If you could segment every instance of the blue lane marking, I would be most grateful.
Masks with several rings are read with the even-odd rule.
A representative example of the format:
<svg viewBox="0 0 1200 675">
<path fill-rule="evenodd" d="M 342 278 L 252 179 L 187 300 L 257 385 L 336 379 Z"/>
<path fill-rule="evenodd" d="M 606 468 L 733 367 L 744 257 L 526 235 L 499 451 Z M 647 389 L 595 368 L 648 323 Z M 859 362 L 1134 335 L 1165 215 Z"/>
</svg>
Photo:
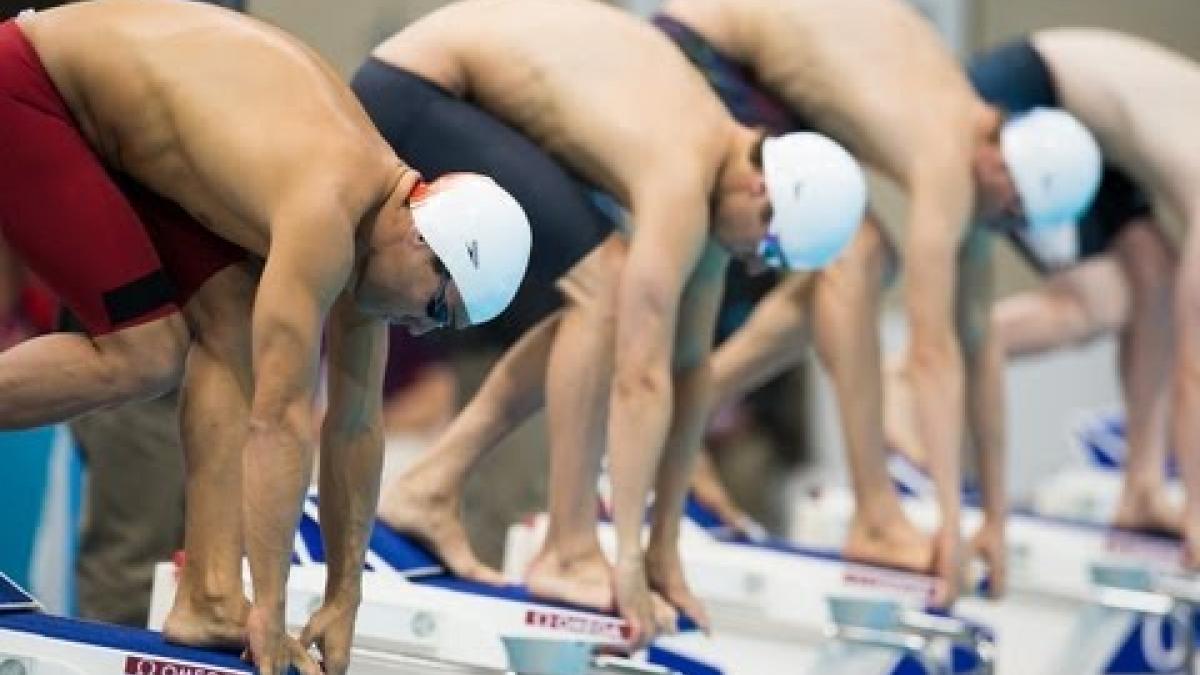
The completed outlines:
<svg viewBox="0 0 1200 675">
<path fill-rule="evenodd" d="M 418 577 L 442 574 L 445 570 L 440 560 L 426 549 L 377 518 L 374 522 L 368 545 L 369 550 L 389 565 L 393 570 L 411 579 Z M 302 515 L 298 528 L 298 532 L 308 558 L 317 563 L 326 562 L 319 521 L 306 512 Z M 292 564 L 301 564 L 301 551 L 293 550 Z M 308 502 L 318 505 L 317 495 L 309 495 Z M 371 569 L 369 562 L 365 568 Z"/>
<path fill-rule="evenodd" d="M 0 628 L 34 634 L 55 639 L 102 647 L 124 652 L 172 660 L 186 661 L 240 673 L 253 673 L 253 668 L 235 655 L 167 644 L 160 633 L 124 627 L 59 617 L 33 612 L 22 613 L 0 614 Z"/>
</svg>

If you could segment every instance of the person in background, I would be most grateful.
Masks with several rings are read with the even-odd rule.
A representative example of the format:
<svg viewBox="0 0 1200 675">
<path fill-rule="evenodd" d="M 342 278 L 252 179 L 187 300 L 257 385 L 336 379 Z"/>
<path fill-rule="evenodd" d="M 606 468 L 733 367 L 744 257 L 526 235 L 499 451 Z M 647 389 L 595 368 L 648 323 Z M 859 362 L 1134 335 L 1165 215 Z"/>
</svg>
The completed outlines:
<svg viewBox="0 0 1200 675">
<path fill-rule="evenodd" d="M 963 353 L 973 354 L 974 342 L 962 342 L 955 321 L 956 288 L 975 281 L 961 279 L 958 254 L 965 245 L 974 194 L 971 162 L 998 122 L 970 87 L 959 66 L 930 25 L 906 3 L 883 0 L 832 3 L 810 0 L 669 0 L 653 20 L 703 75 L 738 117 L 818 130 L 839 140 L 862 161 L 897 183 L 908 198 L 901 258 L 909 263 L 904 303 L 913 335 L 914 390 L 943 524 L 934 537 L 924 534 L 904 515 L 887 474 L 882 424 L 882 392 L 877 323 L 882 289 L 897 264 L 897 251 L 872 217 L 844 257 L 810 282 L 800 277 L 786 278 L 760 302 L 743 327 L 726 341 L 712 359 L 715 400 L 725 401 L 757 386 L 806 355 L 810 338 L 835 387 L 856 506 L 843 554 L 852 559 L 938 575 L 937 604 L 947 604 L 956 596 L 960 555 L 958 446 L 963 424 L 954 411 L 964 409 Z"/>
<path fill-rule="evenodd" d="M 1179 255 L 1164 232 L 1149 194 L 1123 170 L 1107 158 L 1096 197 L 1079 219 L 1066 255 L 1057 255 L 1015 230 L 1006 234 L 1019 253 L 1046 282 L 1041 286 L 998 301 L 991 312 L 991 333 L 1002 361 L 1038 354 L 1114 334 L 1118 337 L 1117 366 L 1127 419 L 1128 450 L 1125 477 L 1113 524 L 1128 529 L 1179 534 L 1182 514 L 1168 503 L 1165 481 L 1173 313 L 1171 308 Z M 967 70 L 973 84 L 983 97 L 1013 116 L 1040 106 L 1061 107 L 1064 94 L 1032 36 L 1007 43 L 972 58 Z M 922 464 L 923 450 L 914 429 L 905 358 L 901 353 L 888 368 L 885 418 L 890 444 Z M 1004 414 L 1002 405 L 972 420 L 973 434 L 982 454 L 1002 453 Z M 985 382 L 989 388 L 1002 386 L 995 382 Z"/>
<path fill-rule="evenodd" d="M 436 444 L 384 492 L 380 517 L 427 542 L 453 571 L 477 578 L 499 580 L 476 561 L 467 544 L 459 516 L 462 481 L 485 450 L 542 404 L 544 383 L 551 442 L 550 536 L 526 575 L 533 593 L 604 608 L 615 605 L 630 623 L 634 645 L 652 638 L 664 618 L 655 610 L 651 588 L 704 625 L 704 611 L 687 587 L 677 549 L 679 522 L 694 446 L 703 426 L 691 411 L 707 398 L 708 358 L 727 262 L 734 257 L 761 269 L 765 263 L 808 269 L 821 267 L 836 258 L 857 229 L 865 200 L 865 181 L 858 166 L 840 146 L 814 133 L 773 136 L 735 123 L 675 49 L 653 30 L 623 12 L 592 2 L 500 2 L 483 0 L 450 4 L 384 42 L 355 77 L 354 87 L 384 135 L 422 167 L 417 148 L 427 144 L 433 157 L 471 137 L 492 137 L 495 143 L 466 143 L 466 149 L 495 148 L 501 151 L 472 160 L 513 164 L 512 172 L 493 172 L 521 200 L 520 183 L 538 190 L 545 178 L 548 212 L 532 217 L 536 236 L 530 278 L 542 278 L 537 258 L 547 256 L 550 274 L 566 297 L 566 306 L 530 330 L 498 363 L 479 392 Z M 553 236 L 573 241 L 597 222 L 571 177 L 562 178 L 564 168 L 629 211 L 628 244 L 615 235 L 601 235 L 601 243 L 565 249 L 540 243 Z M 604 438 L 608 441 L 620 551 L 615 571 L 605 560 L 596 537 L 595 488 Z M 639 535 L 651 486 L 656 495 L 650 548 L 644 550 Z M 556 216 L 559 205 L 570 207 L 578 220 Z"/>
</svg>

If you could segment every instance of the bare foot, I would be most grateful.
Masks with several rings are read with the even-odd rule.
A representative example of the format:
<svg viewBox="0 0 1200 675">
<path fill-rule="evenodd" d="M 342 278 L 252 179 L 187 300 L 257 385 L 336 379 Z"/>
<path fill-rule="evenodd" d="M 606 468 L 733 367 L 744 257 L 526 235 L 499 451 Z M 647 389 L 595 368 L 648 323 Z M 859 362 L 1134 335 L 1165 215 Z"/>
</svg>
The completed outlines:
<svg viewBox="0 0 1200 675">
<path fill-rule="evenodd" d="M 614 610 L 613 569 L 598 547 L 582 555 L 567 557 L 545 545 L 530 564 L 526 572 L 526 583 L 531 593 L 538 597 L 570 603 L 604 611 Z"/>
<path fill-rule="evenodd" d="M 926 468 L 926 458 L 925 451 L 918 429 L 918 423 L 912 389 L 902 363 L 892 360 L 886 366 L 884 374 L 884 427 L 885 441 L 890 449 L 904 456 L 916 466 Z"/>
<path fill-rule="evenodd" d="M 711 624 L 704 603 L 694 595 L 687 581 L 677 545 L 651 543 L 645 557 L 647 580 L 651 586 L 671 608 L 693 620 L 700 629 L 706 633 L 710 632 Z"/>
<path fill-rule="evenodd" d="M 379 507 L 378 514 L 381 520 L 395 530 L 416 540 L 441 560 L 449 572 L 461 578 L 496 585 L 505 584 L 504 575 L 479 561 L 472 549 L 460 516 L 459 493 L 447 497 L 431 494 L 427 487 L 421 486 L 422 481 L 411 475 L 404 475 L 390 482 Z"/>
<path fill-rule="evenodd" d="M 935 547 L 932 538 L 916 528 L 904 517 L 898 517 L 886 526 L 869 525 L 856 517 L 852 522 L 842 555 L 850 560 L 926 574 L 931 573 L 934 560 Z"/>
<path fill-rule="evenodd" d="M 753 541 L 763 541 L 768 537 L 765 528 L 741 510 L 736 504 L 724 485 L 706 450 L 701 450 L 691 482 L 692 493 L 697 502 L 713 513 L 722 525 L 734 534 L 741 535 Z"/>
<path fill-rule="evenodd" d="M 184 593 L 180 593 L 164 623 L 163 634 L 167 642 L 222 651 L 239 652 L 244 649 L 246 620 L 250 604 L 243 596 L 227 601 L 203 602 L 189 600 Z"/>
<path fill-rule="evenodd" d="M 1178 537 L 1182 533 L 1183 523 L 1182 510 L 1168 499 L 1165 490 L 1160 487 L 1149 489 L 1133 489 L 1126 485 L 1122 492 L 1113 521 L 1113 525 L 1123 529 Z"/>
</svg>

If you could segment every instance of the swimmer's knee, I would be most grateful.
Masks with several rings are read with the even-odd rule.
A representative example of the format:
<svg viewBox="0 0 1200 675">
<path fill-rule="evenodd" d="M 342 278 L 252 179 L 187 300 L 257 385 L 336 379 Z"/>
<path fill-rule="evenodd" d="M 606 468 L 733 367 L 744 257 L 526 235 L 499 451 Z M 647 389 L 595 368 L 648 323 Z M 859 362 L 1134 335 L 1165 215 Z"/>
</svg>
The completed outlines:
<svg viewBox="0 0 1200 675">
<path fill-rule="evenodd" d="M 886 288 L 894 282 L 899 270 L 899 258 L 896 246 L 876 218 L 868 214 L 850 246 L 838 261 L 826 270 L 830 274 L 840 275 L 846 277 L 861 277 L 865 280 L 872 279 L 882 287 Z"/>
<path fill-rule="evenodd" d="M 583 280 L 569 275 L 560 281 L 558 287 L 564 298 L 563 321 L 586 321 L 594 325 L 604 322 L 615 322 L 619 281 L 619 275 L 605 280 L 594 278 Z"/>
<path fill-rule="evenodd" d="M 186 325 L 181 316 L 175 315 L 99 337 L 95 341 L 102 360 L 102 375 L 116 403 L 141 398 L 152 398 L 166 393 L 176 387 L 182 379 L 190 338 Z"/>
<path fill-rule="evenodd" d="M 619 236 L 612 235 L 580 260 L 558 280 L 556 286 L 564 298 L 568 306 L 591 307 L 601 307 L 609 303 L 615 303 L 617 290 L 627 254 L 627 245 Z"/>
<path fill-rule="evenodd" d="M 494 369 L 488 376 L 489 381 L 466 405 L 461 414 L 470 420 L 472 426 L 488 428 L 510 429 L 523 421 L 531 412 L 531 392 L 522 390 L 522 378 Z"/>
<path fill-rule="evenodd" d="M 1081 348 L 1089 346 L 1118 327 L 1118 322 L 1105 308 L 1094 306 L 1075 293 L 1065 292 L 1051 292 L 1048 299 L 1052 302 L 1052 311 L 1066 327 L 1066 333 L 1074 347 Z"/>
<path fill-rule="evenodd" d="M 881 288 L 890 288 L 899 276 L 900 260 L 898 249 L 895 243 L 874 216 L 869 216 L 862 227 L 868 249 L 869 263 L 876 274 Z"/>
<path fill-rule="evenodd" d="M 1140 235 L 1135 235 L 1136 239 L 1130 243 L 1128 254 L 1122 257 L 1122 268 L 1130 291 L 1140 302 L 1170 296 L 1175 285 L 1177 261 L 1173 253 L 1156 233 L 1148 232 Z"/>
<path fill-rule="evenodd" d="M 249 324 L 256 287 L 255 278 L 244 265 L 231 265 L 212 276 L 188 299 L 183 312 L 189 326 L 198 334 L 204 328 L 215 325 L 232 325 L 237 322 Z"/>
</svg>

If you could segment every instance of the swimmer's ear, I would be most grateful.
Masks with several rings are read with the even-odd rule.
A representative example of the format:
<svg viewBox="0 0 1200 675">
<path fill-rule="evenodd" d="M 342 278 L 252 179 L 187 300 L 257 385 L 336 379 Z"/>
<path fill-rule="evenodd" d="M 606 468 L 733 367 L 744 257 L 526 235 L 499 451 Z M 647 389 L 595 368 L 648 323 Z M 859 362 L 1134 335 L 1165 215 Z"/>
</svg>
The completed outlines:
<svg viewBox="0 0 1200 675">
<path fill-rule="evenodd" d="M 431 249 L 428 243 L 424 237 L 416 227 L 412 227 L 409 232 L 408 243 L 414 248 Z"/>
</svg>

